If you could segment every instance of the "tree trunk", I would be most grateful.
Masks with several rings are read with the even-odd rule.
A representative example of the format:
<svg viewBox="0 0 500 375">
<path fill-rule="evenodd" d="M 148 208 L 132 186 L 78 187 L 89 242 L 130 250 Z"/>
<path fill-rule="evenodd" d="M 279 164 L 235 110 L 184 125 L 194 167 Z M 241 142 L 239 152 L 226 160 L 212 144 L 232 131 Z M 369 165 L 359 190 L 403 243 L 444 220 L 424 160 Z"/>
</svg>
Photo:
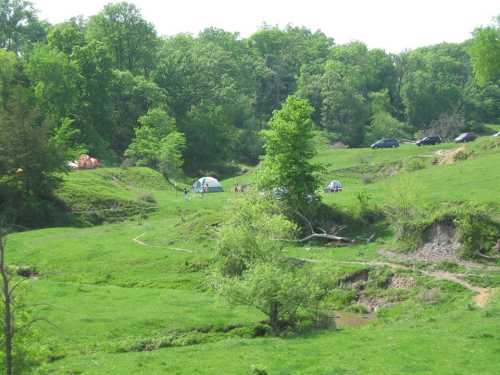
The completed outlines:
<svg viewBox="0 0 500 375">
<path fill-rule="evenodd" d="M 272 302 L 271 305 L 270 313 L 269 314 L 270 324 L 273 332 L 275 333 L 279 331 L 279 324 L 278 313 L 279 315 L 278 307 L 278 303 L 276 302 Z"/>
<path fill-rule="evenodd" d="M 13 339 L 14 331 L 13 333 L 11 305 L 11 296 L 9 284 L 9 276 L 8 276 L 5 264 L 5 253 L 4 240 L 2 235 L 0 232 L 0 272 L 2 279 L 2 286 L 4 309 L 4 327 L 3 331 L 5 339 L 5 366 L 7 375 L 12 375 L 13 371 L 12 355 Z"/>
</svg>

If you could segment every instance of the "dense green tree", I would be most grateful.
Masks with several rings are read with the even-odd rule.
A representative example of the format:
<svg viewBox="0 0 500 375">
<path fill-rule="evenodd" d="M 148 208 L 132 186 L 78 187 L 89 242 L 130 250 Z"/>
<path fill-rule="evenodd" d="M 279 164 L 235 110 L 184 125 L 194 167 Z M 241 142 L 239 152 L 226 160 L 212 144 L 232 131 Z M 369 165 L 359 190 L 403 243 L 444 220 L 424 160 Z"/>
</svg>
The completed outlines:
<svg viewBox="0 0 500 375">
<path fill-rule="evenodd" d="M 5 50 L 0 49 L 0 108 L 2 108 L 6 103 L 12 91 L 12 88 L 15 84 L 16 77 L 19 67 L 20 63 L 16 56 L 13 52 L 9 52 Z"/>
<path fill-rule="evenodd" d="M 56 121 L 74 114 L 79 101 L 79 88 L 83 79 L 79 74 L 77 66 L 63 53 L 53 49 L 45 45 L 38 46 L 30 53 L 26 67 L 27 76 L 32 80 L 34 91 L 41 108 Z"/>
<path fill-rule="evenodd" d="M 148 80 L 142 76 L 135 76 L 128 71 L 119 71 L 115 70 L 110 85 L 110 94 L 113 108 L 112 117 L 113 127 L 111 133 L 111 147 L 118 155 L 122 155 L 124 151 L 130 143 L 133 137 L 135 128 L 139 117 L 146 113 L 151 108 L 160 107 L 167 102 L 165 91 L 160 88 L 153 82 Z"/>
<path fill-rule="evenodd" d="M 154 65 L 158 42 L 155 30 L 152 24 L 144 20 L 139 10 L 135 5 L 124 2 L 107 4 L 100 13 L 90 18 L 86 31 L 88 39 L 94 39 L 104 44 L 111 54 L 114 68 L 120 70 L 127 70 L 135 74 L 148 76 L 153 69 Z"/>
<path fill-rule="evenodd" d="M 412 131 L 411 127 L 392 116 L 391 112 L 392 108 L 388 91 L 387 89 L 378 92 L 374 92 L 369 94 L 370 105 L 371 109 L 371 122 L 369 127 L 367 128 L 365 136 L 365 143 L 369 144 L 379 139 L 384 138 L 409 139 L 412 137 Z"/>
<path fill-rule="evenodd" d="M 393 104 L 398 102 L 396 89 L 397 73 L 391 56 L 379 49 L 369 50 L 363 43 L 354 42 L 345 45 L 341 45 L 333 47 L 327 61 L 322 65 L 303 66 L 299 80 L 298 95 L 307 99 L 311 102 L 315 109 L 313 117 L 321 127 L 329 131 L 331 139 L 340 140 L 352 146 L 362 145 L 367 126 L 370 124 L 369 93 L 384 90 L 389 93 L 391 108 L 387 109 L 390 113 L 394 112 Z"/>
<path fill-rule="evenodd" d="M 467 55 L 463 46 L 452 44 L 443 44 L 419 49 L 408 54 L 408 68 L 401 89 L 402 98 L 408 123 L 417 129 L 422 129 L 428 127 L 431 121 L 436 119 L 443 113 L 449 113 L 463 110 L 464 102 L 464 91 L 470 76 L 470 69 Z"/>
<path fill-rule="evenodd" d="M 143 165 L 158 169 L 167 177 L 171 177 L 179 174 L 182 163 L 182 151 L 184 150 L 186 141 L 184 135 L 176 130 L 175 120 L 169 116 L 167 112 L 159 108 L 150 109 L 149 112 L 138 119 L 140 126 L 135 129 L 135 137 L 125 152 L 125 156 L 129 157 L 138 165 Z"/>
<path fill-rule="evenodd" d="M 168 92 L 168 102 L 180 130 L 185 133 L 188 141 L 188 147 L 185 153 L 186 163 L 191 171 L 215 168 L 223 161 L 257 159 L 261 145 L 257 136 L 259 126 L 254 114 L 254 102 L 256 86 L 256 72 L 257 68 L 249 49 L 235 34 L 212 28 L 205 30 L 196 38 L 186 35 L 180 35 L 164 40 L 160 54 L 158 66 L 153 75 L 156 83 Z M 232 147 L 243 139 L 245 140 L 244 147 Z"/>
<path fill-rule="evenodd" d="M 113 154 L 119 155 L 119 150 L 109 148 L 114 139 L 114 127 L 113 118 L 123 107 L 113 108 L 113 94 L 111 90 L 114 76 L 112 69 L 111 59 L 104 45 L 96 41 L 91 41 L 83 45 L 75 46 L 70 58 L 78 68 L 79 74 L 82 78 L 80 88 L 80 102 L 75 115 L 76 124 L 81 131 L 80 136 L 81 141 L 86 144 L 91 154 L 104 159 L 113 159 Z"/>
<path fill-rule="evenodd" d="M 263 61 L 264 65 L 259 71 L 259 83 L 256 106 L 257 115 L 265 120 L 269 118 L 273 110 L 279 108 L 282 102 L 291 94 L 295 93 L 298 76 L 302 65 L 322 62 L 327 58 L 334 41 L 319 31 L 313 33 L 308 28 L 288 26 L 284 29 L 267 25 L 250 37 L 248 42 L 259 58 Z"/>
<path fill-rule="evenodd" d="M 70 21 L 58 24 L 50 28 L 48 34 L 48 43 L 50 47 L 58 50 L 70 56 L 75 47 L 80 47 L 85 45 L 85 37 L 83 20 L 79 19 L 73 19 Z"/>
<path fill-rule="evenodd" d="M 473 40 L 469 47 L 469 51 L 472 61 L 475 78 L 479 84 L 484 85 L 491 81 L 500 79 L 500 16 L 498 16 L 496 20 L 496 24 L 488 27 L 484 27 L 476 29 L 473 34 Z"/>
<path fill-rule="evenodd" d="M 191 111 L 187 114 L 186 118 L 180 129 L 185 134 L 190 147 L 185 151 L 186 158 L 190 163 L 189 170 L 193 172 L 200 170 L 210 171 L 222 165 L 231 158 L 232 150 L 232 145 L 234 141 L 235 130 L 232 126 L 225 110 L 223 106 L 215 105 L 208 101 L 193 107 Z"/>
<path fill-rule="evenodd" d="M 22 52 L 29 44 L 44 41 L 46 37 L 46 31 L 47 25 L 39 20 L 35 9 L 30 1 L 22 0 L 0 0 L 0 47 L 17 53 Z"/>
<path fill-rule="evenodd" d="M 310 117 L 313 109 L 306 100 L 291 96 L 286 101 L 280 111 L 275 111 L 269 123 L 269 129 L 262 131 L 265 139 L 265 154 L 260 173 L 259 186 L 267 190 L 280 189 L 288 206 L 292 210 L 301 210 L 315 194 L 318 187 L 318 180 L 316 174 L 318 167 L 310 161 L 316 152 L 313 140 L 313 123 Z"/>
<path fill-rule="evenodd" d="M 53 127 L 50 123 L 42 122 L 43 120 L 34 108 L 33 102 L 28 91 L 20 87 L 16 87 L 4 111 L 0 112 L 0 169 L 1 183 L 6 184 L 20 191 L 27 196 L 37 196 L 41 197 L 49 195 L 55 185 L 56 180 L 51 174 L 52 172 L 64 170 L 64 150 L 57 148 L 51 138 Z"/>
<path fill-rule="evenodd" d="M 321 80 L 321 91 L 322 101 L 320 109 L 321 111 L 321 123 L 322 127 L 331 132 L 333 139 L 339 140 L 351 146 L 358 146 L 363 142 L 364 130 L 369 120 L 369 107 L 366 99 L 359 90 L 357 90 L 348 77 L 340 75 L 336 69 L 336 64 L 328 64 L 324 74 Z"/>
<path fill-rule="evenodd" d="M 482 86 L 477 85 L 474 81 L 469 82 L 465 89 L 464 98 L 465 103 L 464 106 L 465 112 L 468 121 L 478 124 L 485 123 L 500 123 L 500 106 L 497 104 L 500 103 L 500 80 L 490 82 Z"/>
</svg>

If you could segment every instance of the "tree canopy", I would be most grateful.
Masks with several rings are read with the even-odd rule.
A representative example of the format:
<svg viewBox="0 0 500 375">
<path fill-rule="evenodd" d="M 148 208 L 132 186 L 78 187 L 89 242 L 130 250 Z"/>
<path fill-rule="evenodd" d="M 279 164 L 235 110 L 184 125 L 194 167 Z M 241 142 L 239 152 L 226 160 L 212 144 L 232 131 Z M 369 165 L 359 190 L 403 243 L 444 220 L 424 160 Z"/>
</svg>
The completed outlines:
<svg viewBox="0 0 500 375">
<path fill-rule="evenodd" d="M 4 131 L 14 134 L 19 126 L 12 121 L 12 98 L 22 92 L 24 106 L 34 132 L 45 131 L 44 139 L 54 139 L 56 151 L 67 158 L 84 150 L 109 165 L 117 165 L 126 159 L 160 169 L 167 174 L 183 172 L 191 175 L 228 170 L 227 166 L 242 163 L 257 163 L 266 151 L 265 168 L 273 169 L 274 183 L 294 186 L 294 194 L 314 194 L 313 165 L 298 163 L 294 153 L 308 159 L 313 153 L 310 138 L 312 123 L 332 141 L 341 141 L 351 147 L 365 146 L 379 137 L 411 138 L 452 122 L 463 130 L 478 128 L 484 123 L 500 123 L 499 23 L 474 30 L 470 40 L 458 44 L 446 43 L 420 48 L 395 55 L 380 49 L 371 49 L 361 42 L 337 44 L 322 32 L 294 26 L 281 27 L 265 25 L 248 37 L 216 28 L 207 28 L 196 35 L 180 34 L 165 37 L 160 36 L 135 5 L 124 2 L 109 4 L 95 16 L 72 18 L 59 24 L 51 25 L 39 19 L 36 8 L 27 0 L 0 0 L 0 114 Z"/>
</svg>

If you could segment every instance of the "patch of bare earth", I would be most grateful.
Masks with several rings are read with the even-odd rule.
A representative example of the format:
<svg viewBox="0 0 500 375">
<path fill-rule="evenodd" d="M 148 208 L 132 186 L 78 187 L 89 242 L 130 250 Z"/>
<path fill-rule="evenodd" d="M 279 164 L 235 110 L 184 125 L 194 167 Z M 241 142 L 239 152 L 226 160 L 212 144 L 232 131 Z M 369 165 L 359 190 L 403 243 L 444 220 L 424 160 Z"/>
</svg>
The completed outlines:
<svg viewBox="0 0 500 375">
<path fill-rule="evenodd" d="M 439 150 L 435 152 L 435 158 L 434 164 L 443 165 L 450 165 L 455 163 L 456 161 L 467 157 L 467 151 L 466 146 L 462 146 L 456 149 L 448 150 Z"/>
<path fill-rule="evenodd" d="M 393 258 L 398 257 L 407 260 L 412 260 L 432 262 L 448 261 L 459 262 L 458 251 L 461 245 L 458 236 L 454 227 L 451 223 L 434 223 L 427 232 L 424 244 L 415 251 L 410 253 L 402 254 L 396 254 L 388 252 L 382 249 L 378 252 L 382 255 L 388 255 Z"/>
<path fill-rule="evenodd" d="M 475 268 L 492 269 L 498 270 L 498 267 L 491 266 L 487 266 L 477 263 L 460 259 L 459 254 L 459 250 L 461 246 L 455 227 L 450 223 L 434 223 L 427 233 L 426 240 L 424 244 L 414 252 L 404 254 L 396 253 L 381 249 L 377 252 L 381 255 L 392 260 L 402 262 L 421 261 L 433 264 L 445 261 L 449 261 L 463 266 L 469 269 Z M 426 270 L 416 270 L 426 276 L 449 281 L 456 283 L 467 289 L 476 293 L 473 299 L 477 306 L 483 307 L 487 304 L 493 293 L 494 289 L 475 286 L 464 280 L 465 275 L 437 270 L 432 271 Z"/>
<path fill-rule="evenodd" d="M 396 253 L 382 249 L 377 252 L 385 257 L 400 261 L 420 261 L 432 263 L 437 263 L 445 261 L 452 262 L 468 268 L 487 268 L 487 266 L 470 261 L 466 261 L 460 258 L 459 253 L 461 245 L 457 231 L 452 223 L 440 223 L 438 222 L 433 224 L 427 232 L 425 242 L 417 250 L 410 253 Z"/>
</svg>

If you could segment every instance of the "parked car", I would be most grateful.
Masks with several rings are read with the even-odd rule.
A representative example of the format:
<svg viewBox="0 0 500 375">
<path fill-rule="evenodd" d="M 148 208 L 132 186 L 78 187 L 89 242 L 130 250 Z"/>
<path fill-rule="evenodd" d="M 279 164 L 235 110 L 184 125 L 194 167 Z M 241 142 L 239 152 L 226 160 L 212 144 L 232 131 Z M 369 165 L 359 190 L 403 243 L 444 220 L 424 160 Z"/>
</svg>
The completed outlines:
<svg viewBox="0 0 500 375">
<path fill-rule="evenodd" d="M 476 137 L 473 133 L 467 132 L 461 134 L 453 140 L 458 143 L 463 143 L 472 141 L 476 139 Z"/>
<path fill-rule="evenodd" d="M 371 148 L 375 149 L 376 148 L 394 148 L 399 147 L 399 142 L 395 139 L 382 139 L 378 141 L 371 145 Z"/>
<path fill-rule="evenodd" d="M 442 140 L 440 136 L 427 136 L 417 141 L 416 144 L 417 146 L 428 145 L 433 145 L 442 143 Z"/>
<path fill-rule="evenodd" d="M 493 133 L 493 137 L 500 137 L 500 131 L 494 134 Z"/>
</svg>

